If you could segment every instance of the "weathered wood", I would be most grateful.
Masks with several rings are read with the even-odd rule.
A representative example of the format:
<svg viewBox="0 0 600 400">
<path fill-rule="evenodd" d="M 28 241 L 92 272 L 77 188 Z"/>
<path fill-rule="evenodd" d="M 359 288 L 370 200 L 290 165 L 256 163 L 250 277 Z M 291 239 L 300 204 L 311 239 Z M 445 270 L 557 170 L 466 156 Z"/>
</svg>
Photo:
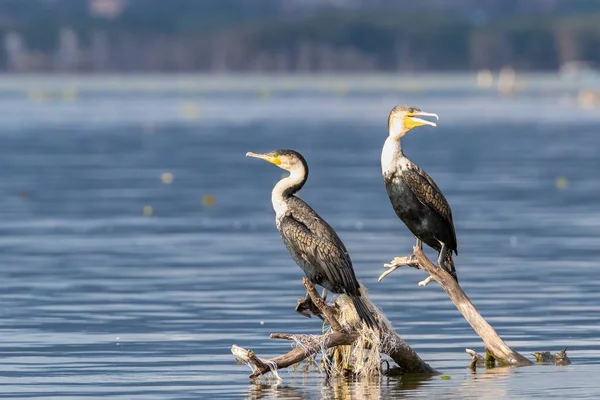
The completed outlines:
<svg viewBox="0 0 600 400">
<path fill-rule="evenodd" d="M 485 365 L 485 358 L 474 351 L 474 350 L 470 349 L 466 349 L 465 352 L 472 356 L 472 359 L 469 366 L 470 369 L 475 372 L 477 367 L 484 367 Z"/>
<path fill-rule="evenodd" d="M 447 271 L 434 265 L 427 257 L 421 249 L 414 247 L 413 254 L 416 258 L 418 268 L 424 270 L 429 273 L 432 278 L 439 283 L 442 288 L 448 295 L 453 303 L 467 321 L 483 341 L 487 349 L 499 363 L 509 365 L 530 365 L 534 363 L 509 347 L 500 337 L 490 324 L 482 317 L 458 283 Z M 414 262 L 410 256 L 406 257 L 399 257 L 393 260 L 389 270 L 382 274 L 381 279 L 400 266 L 399 263 L 409 260 L 408 266 L 415 267 Z"/>
<path fill-rule="evenodd" d="M 314 284 L 309 280 L 303 277 L 302 282 L 311 298 L 313 302 L 325 317 L 329 323 L 333 331 L 341 331 L 342 327 L 335 316 L 333 310 L 327 305 L 323 299 L 318 293 L 316 289 Z"/>
<path fill-rule="evenodd" d="M 405 374 L 414 373 L 438 374 L 439 372 L 423 361 L 415 351 L 407 344 L 393 331 L 387 333 L 389 336 L 387 349 L 384 349 L 384 353 L 390 357 Z"/>
<path fill-rule="evenodd" d="M 253 365 L 253 371 L 249 378 L 253 379 L 271 371 L 289 367 L 298 363 L 318 353 L 322 350 L 342 346 L 351 345 L 360 337 L 360 333 L 350 326 L 341 324 L 336 316 L 336 308 L 338 313 L 344 312 L 344 307 L 353 307 L 351 302 L 338 300 L 334 307 L 327 305 L 309 280 L 303 278 L 303 284 L 315 305 L 324 316 L 332 328 L 332 332 L 321 335 L 274 333 L 269 336 L 273 339 L 280 339 L 294 341 L 302 344 L 287 353 L 271 359 L 262 359 L 257 357 L 252 350 L 247 350 L 235 345 L 232 346 L 232 352 L 239 360 Z M 373 331 L 373 334 L 379 335 L 385 341 L 381 345 L 381 352 L 389 356 L 399 366 L 394 371 L 400 370 L 404 373 L 415 373 L 436 374 L 437 372 L 420 358 L 417 353 L 400 338 L 381 314 L 376 316 L 381 326 L 379 331 Z"/>
<path fill-rule="evenodd" d="M 250 378 L 256 378 L 271 371 L 269 364 L 275 369 L 282 369 L 296 364 L 324 349 L 328 349 L 332 347 L 351 344 L 358 335 L 344 332 L 334 332 L 332 333 L 313 337 L 310 342 L 303 342 L 303 346 L 298 346 L 287 353 L 271 359 L 265 360 L 257 358 L 254 354 L 252 350 L 246 350 L 236 345 L 232 346 L 232 353 L 243 361 L 252 363 L 255 368 Z M 293 338 L 294 335 L 285 334 L 286 337 Z M 246 352 L 246 357 L 241 351 Z"/>
</svg>

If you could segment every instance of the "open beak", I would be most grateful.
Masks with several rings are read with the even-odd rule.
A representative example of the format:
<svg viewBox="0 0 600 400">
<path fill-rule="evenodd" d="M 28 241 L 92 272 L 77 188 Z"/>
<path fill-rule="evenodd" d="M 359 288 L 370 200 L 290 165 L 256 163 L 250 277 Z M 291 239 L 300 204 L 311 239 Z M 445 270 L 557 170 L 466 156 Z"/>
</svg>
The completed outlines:
<svg viewBox="0 0 600 400">
<path fill-rule="evenodd" d="M 438 125 L 434 122 L 429 121 L 421 118 L 417 118 L 420 116 L 425 116 L 434 117 L 438 120 L 439 120 L 439 116 L 438 115 L 434 113 L 422 112 L 416 112 L 407 116 L 407 117 L 410 121 L 410 125 L 413 127 L 428 125 L 435 127 Z"/>
<path fill-rule="evenodd" d="M 262 154 L 250 152 L 247 152 L 245 156 L 250 157 L 262 159 L 273 164 L 278 165 L 281 163 L 278 157 L 273 157 L 272 155 L 268 154 Z"/>
</svg>

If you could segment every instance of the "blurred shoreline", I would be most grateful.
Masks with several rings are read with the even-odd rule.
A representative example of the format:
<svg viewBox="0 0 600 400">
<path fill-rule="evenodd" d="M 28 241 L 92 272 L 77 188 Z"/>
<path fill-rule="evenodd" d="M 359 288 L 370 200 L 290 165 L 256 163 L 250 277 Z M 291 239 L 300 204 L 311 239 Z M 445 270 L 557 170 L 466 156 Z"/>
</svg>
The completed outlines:
<svg viewBox="0 0 600 400">
<path fill-rule="evenodd" d="M 85 90 L 118 92 L 145 91 L 150 92 L 168 90 L 201 92 L 254 91 L 268 95 L 267 91 L 291 92 L 296 91 L 329 91 L 342 96 L 350 92 L 373 91 L 420 91 L 425 90 L 448 91 L 477 88 L 502 91 L 502 85 L 507 86 L 505 90 L 540 89 L 600 88 L 600 74 L 594 74 L 575 76 L 549 72 L 526 72 L 522 73 L 501 71 L 497 72 L 490 71 L 450 73 L 393 73 L 275 74 L 245 73 L 238 74 L 178 73 L 122 73 L 100 74 L 59 74 L 51 73 L 29 74 L 18 74 L 6 73 L 0 74 L 0 91 L 49 90 L 68 88 L 75 90 Z"/>
</svg>

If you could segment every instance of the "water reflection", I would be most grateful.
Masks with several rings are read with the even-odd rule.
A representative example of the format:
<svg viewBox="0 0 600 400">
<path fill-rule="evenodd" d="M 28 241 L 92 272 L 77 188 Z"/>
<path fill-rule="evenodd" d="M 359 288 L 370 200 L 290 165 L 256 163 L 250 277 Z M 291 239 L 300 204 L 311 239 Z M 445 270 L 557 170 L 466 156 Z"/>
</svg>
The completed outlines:
<svg viewBox="0 0 600 400">
<path fill-rule="evenodd" d="M 316 390 L 314 386 L 310 391 L 306 391 L 306 384 L 312 384 L 319 388 L 321 398 L 325 400 L 380 400 L 392 398 L 397 399 L 413 396 L 415 391 L 428 382 L 438 380 L 440 376 L 422 375 L 417 374 L 408 376 L 388 377 L 375 377 L 371 378 L 365 377 L 359 380 L 350 378 L 338 378 L 326 380 L 313 379 L 297 380 L 297 378 L 291 378 L 297 386 L 290 385 L 283 382 L 263 383 L 254 382 L 249 385 L 247 399 L 252 400 L 278 398 L 296 400 L 314 398 Z"/>
<path fill-rule="evenodd" d="M 314 394 L 314 390 L 307 390 L 305 386 L 304 388 L 289 385 L 282 382 L 277 382 L 269 384 L 254 382 L 249 385 L 248 390 L 248 394 L 246 398 L 248 400 L 270 399 L 277 398 L 293 400 L 302 400 L 311 398 L 311 393 Z"/>
</svg>

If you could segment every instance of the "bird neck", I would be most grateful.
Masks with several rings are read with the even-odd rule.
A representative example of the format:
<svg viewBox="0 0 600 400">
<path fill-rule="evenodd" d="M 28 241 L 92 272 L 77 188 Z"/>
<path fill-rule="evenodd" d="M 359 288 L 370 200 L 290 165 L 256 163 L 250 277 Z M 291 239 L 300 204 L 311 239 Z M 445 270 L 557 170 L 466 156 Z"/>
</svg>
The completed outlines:
<svg viewBox="0 0 600 400">
<path fill-rule="evenodd" d="M 308 174 L 308 170 L 303 165 L 299 165 L 290 171 L 290 175 L 277 183 L 273 189 L 272 194 L 272 204 L 277 216 L 283 216 L 287 210 L 287 200 L 301 189 L 307 180 Z"/>
<path fill-rule="evenodd" d="M 401 146 L 399 137 L 389 136 L 386 140 L 383 147 L 382 151 L 381 160 L 382 170 L 383 174 L 390 173 L 397 170 L 399 165 L 399 161 L 404 157 Z"/>
<path fill-rule="evenodd" d="M 404 123 L 404 119 L 395 118 L 391 118 L 388 122 L 388 132 L 389 136 L 398 140 L 404 136 L 409 130 Z"/>
</svg>

